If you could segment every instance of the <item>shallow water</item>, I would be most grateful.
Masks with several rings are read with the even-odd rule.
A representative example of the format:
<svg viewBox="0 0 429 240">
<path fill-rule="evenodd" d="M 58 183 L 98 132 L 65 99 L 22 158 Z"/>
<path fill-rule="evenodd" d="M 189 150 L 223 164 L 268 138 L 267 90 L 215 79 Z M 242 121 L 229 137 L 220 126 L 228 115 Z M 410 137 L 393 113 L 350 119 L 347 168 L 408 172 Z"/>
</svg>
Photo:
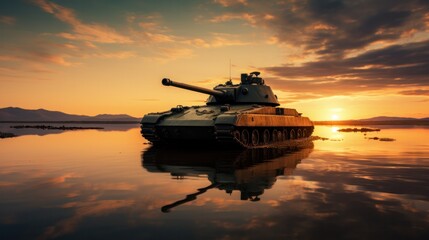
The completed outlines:
<svg viewBox="0 0 429 240">
<path fill-rule="evenodd" d="M 336 127 L 317 126 L 314 135 L 330 138 L 326 141 L 318 140 L 306 148 L 297 150 L 285 149 L 241 151 L 196 149 L 192 150 L 152 149 L 140 135 L 138 128 L 107 131 L 89 130 L 68 131 L 54 134 L 30 135 L 0 140 L 0 239 L 185 239 L 236 239 L 286 238 L 309 239 L 429 239 L 429 128 L 415 127 L 382 127 L 382 132 L 365 133 L 339 133 Z M 397 141 L 385 142 L 368 139 L 372 137 L 393 138 Z"/>
</svg>

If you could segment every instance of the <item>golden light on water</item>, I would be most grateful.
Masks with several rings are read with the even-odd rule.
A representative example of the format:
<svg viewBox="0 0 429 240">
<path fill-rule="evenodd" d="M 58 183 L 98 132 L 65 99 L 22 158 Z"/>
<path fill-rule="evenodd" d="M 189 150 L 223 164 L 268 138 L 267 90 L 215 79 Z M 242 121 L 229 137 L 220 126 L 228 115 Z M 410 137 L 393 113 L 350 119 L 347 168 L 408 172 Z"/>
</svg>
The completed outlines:
<svg viewBox="0 0 429 240">
<path fill-rule="evenodd" d="M 181 225 L 181 230 L 191 231 L 230 233 L 223 228 L 249 218 L 249 223 L 244 222 L 235 228 L 240 230 L 238 238 L 251 226 L 264 226 L 251 233 L 265 235 L 267 227 L 251 219 L 261 219 L 278 227 L 285 222 L 294 222 L 297 218 L 301 230 L 310 220 L 312 226 L 320 223 L 318 217 L 334 212 L 342 219 L 352 218 L 372 220 L 371 224 L 383 223 L 378 229 L 384 233 L 385 223 L 397 218 L 401 229 L 410 229 L 410 236 L 414 236 L 416 229 L 425 229 L 427 222 L 420 217 L 427 212 L 426 190 L 427 176 L 426 166 L 429 147 L 426 140 L 429 131 L 427 127 L 400 128 L 383 128 L 381 132 L 351 133 L 338 132 L 339 128 L 354 126 L 316 126 L 313 135 L 327 138 L 318 140 L 307 149 L 286 151 L 278 155 L 279 151 L 238 151 L 236 155 L 215 149 L 204 151 L 189 151 L 151 148 L 140 135 L 139 125 L 128 129 L 85 130 L 43 135 L 29 135 L 0 140 L 0 191 L 4 193 L 0 199 L 2 224 L 8 226 L 9 239 L 31 238 L 38 235 L 42 239 L 80 236 L 88 233 L 88 228 L 93 235 L 104 236 L 104 229 L 99 230 L 99 223 L 110 222 L 113 230 L 128 238 L 128 232 L 150 238 L 161 231 L 147 232 L 155 223 L 168 230 L 177 228 L 177 221 L 171 221 L 171 216 L 183 217 L 186 225 Z M 210 217 L 209 221 L 227 222 L 218 229 L 218 225 L 210 223 L 210 229 L 196 229 L 192 221 L 203 212 Z M 345 201 L 357 203 L 345 210 L 337 207 L 339 197 Z M 291 216 L 289 220 L 280 219 L 275 215 L 271 220 L 265 217 L 280 211 L 281 216 Z M 324 222 L 330 221 L 331 229 L 338 227 L 338 218 L 330 219 L 331 214 Z M 390 142 L 375 141 L 374 137 L 397 139 Z M 401 219 L 385 213 L 391 210 L 396 217 L 399 212 L 403 214 Z M 276 236 L 284 233 L 284 228 L 274 229 Z M 404 227 L 402 219 L 411 219 L 409 225 Z M 355 229 L 361 226 L 358 221 L 350 221 L 358 225 L 349 227 Z M 372 211 L 375 220 L 368 218 L 368 211 Z M 170 212 L 163 211 L 167 205 Z M 318 232 L 318 229 L 304 230 Z"/>
<path fill-rule="evenodd" d="M 343 136 L 340 131 L 339 133 L 338 131 L 340 128 L 336 126 L 332 126 L 331 129 L 331 133 L 329 137 L 330 139 L 335 140 L 339 140 L 343 139 Z"/>
</svg>

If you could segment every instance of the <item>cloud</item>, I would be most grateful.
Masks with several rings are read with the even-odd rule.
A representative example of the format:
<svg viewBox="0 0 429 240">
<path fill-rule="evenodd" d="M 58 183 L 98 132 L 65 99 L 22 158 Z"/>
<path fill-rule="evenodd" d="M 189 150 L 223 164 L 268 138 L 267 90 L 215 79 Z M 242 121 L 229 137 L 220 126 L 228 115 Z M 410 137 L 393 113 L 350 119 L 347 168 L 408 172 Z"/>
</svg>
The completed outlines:
<svg viewBox="0 0 429 240">
<path fill-rule="evenodd" d="M 72 33 L 61 33 L 57 35 L 66 39 L 75 40 L 79 40 L 95 42 L 104 43 L 129 43 L 133 42 L 129 37 L 121 34 L 117 32 L 113 29 L 107 26 L 99 24 L 87 24 L 80 21 L 76 16 L 73 10 L 54 3 L 47 0 L 34 0 L 34 3 L 41 8 L 46 12 L 52 14 L 61 21 L 67 23 L 72 27 L 73 31 Z"/>
<path fill-rule="evenodd" d="M 0 66 L 0 82 L 12 82 L 18 79 L 21 81 L 48 81 L 52 80 L 44 77 L 37 77 L 35 73 L 39 74 L 40 73 L 53 73 L 50 70 L 43 68 L 38 65 L 32 64 L 26 64 L 26 70 L 25 70 L 20 66 L 15 65 L 11 67 L 4 67 Z"/>
<path fill-rule="evenodd" d="M 230 34 L 224 34 L 212 33 L 210 38 L 201 38 L 199 37 L 189 38 L 172 34 L 172 30 L 165 26 L 162 21 L 163 19 L 160 14 L 140 15 L 133 13 L 128 13 L 124 20 L 127 25 L 127 34 L 123 34 L 108 26 L 96 23 L 83 23 L 77 16 L 73 9 L 67 8 L 48 0 L 34 0 L 32 1 L 44 11 L 51 14 L 61 21 L 70 25 L 72 29 L 68 32 L 64 31 L 53 35 L 69 40 L 82 42 L 78 44 L 68 44 L 68 49 L 58 56 L 46 56 L 44 60 L 65 66 L 70 66 L 74 64 L 65 60 L 70 57 L 79 58 L 93 57 L 114 58 L 122 59 L 137 56 L 134 52 L 129 51 L 111 52 L 111 50 L 101 49 L 102 45 L 98 46 L 93 43 L 129 44 L 138 48 L 147 50 L 146 52 L 153 52 L 152 56 L 146 57 L 162 61 L 193 57 L 195 52 L 188 47 L 219 48 L 217 47 L 244 45 L 248 44 Z M 78 51 L 66 52 L 76 45 L 76 50 L 86 48 L 86 53 L 78 53 Z M 244 18 L 251 22 L 251 16 L 244 15 Z M 221 3 L 229 6 L 229 0 Z M 239 4 L 246 4 L 246 1 L 238 1 Z"/>
<path fill-rule="evenodd" d="M 131 35 L 135 42 L 146 44 L 172 43 L 173 43 L 179 40 L 179 37 L 169 33 L 171 30 L 162 24 L 162 18 L 159 14 L 151 15 L 147 15 L 139 16 L 134 14 L 130 14 L 127 18 L 131 24 L 136 22 L 135 28 L 131 28 Z"/>
<path fill-rule="evenodd" d="M 216 16 L 210 19 L 210 22 L 215 23 L 225 22 L 233 20 L 242 20 L 247 22 L 251 24 L 255 24 L 256 22 L 256 18 L 257 16 L 252 14 L 246 13 L 237 14 L 235 13 L 227 13 L 225 14 Z"/>
<path fill-rule="evenodd" d="M 86 47 L 95 49 L 98 48 L 96 45 L 90 42 L 85 42 L 82 44 Z"/>
<path fill-rule="evenodd" d="M 10 187 L 18 185 L 16 182 L 6 181 L 0 181 L 0 186 L 1 188 Z"/>
<path fill-rule="evenodd" d="M 248 5 L 248 1 L 246 0 L 215 0 L 212 2 L 222 5 L 224 7 L 228 7 L 236 5 L 242 5 L 246 6 Z"/>
<path fill-rule="evenodd" d="M 88 55 L 91 56 L 101 58 L 110 58 L 121 59 L 125 59 L 135 57 L 137 56 L 136 53 L 129 51 L 121 51 L 117 52 L 101 53 L 96 53 Z"/>
<path fill-rule="evenodd" d="M 312 99 L 324 97 L 324 94 L 312 93 L 307 93 L 302 90 L 298 92 L 288 92 L 286 96 L 287 97 L 279 97 L 278 101 L 282 104 L 286 104 L 294 102 L 301 100 Z M 275 86 L 277 86 L 277 84 L 272 85 Z"/>
<path fill-rule="evenodd" d="M 35 51 L 34 51 L 29 54 L 36 59 L 38 59 L 42 61 L 51 63 L 64 66 L 70 66 L 75 63 L 67 61 L 64 56 L 56 54 L 51 54 L 43 52 Z"/>
<path fill-rule="evenodd" d="M 213 33 L 212 32 L 210 39 L 206 40 L 201 38 L 196 38 L 189 40 L 184 40 L 183 43 L 191 45 L 195 47 L 212 48 L 224 47 L 229 46 L 239 46 L 248 45 L 251 43 L 240 40 L 236 35 L 229 34 Z"/>
<path fill-rule="evenodd" d="M 14 75 L 18 76 L 27 70 L 28 71 L 40 73 L 40 69 L 44 69 L 45 73 L 53 71 L 47 71 L 46 67 L 52 67 L 52 65 L 67 67 L 76 66 L 80 65 L 82 60 L 89 58 L 114 59 L 118 59 L 119 60 L 137 57 L 136 53 L 132 51 L 116 51 L 112 50 L 106 51 L 89 42 L 63 43 L 59 43 L 35 39 L 31 39 L 31 41 L 18 45 L 11 43 L 7 45 L 0 47 L 0 66 L 5 65 L 6 66 L 12 62 L 20 67 L 11 71 L 10 76 Z M 2 70 L 0 75 L 4 75 Z M 14 70 L 16 74 L 11 74 Z"/>
<path fill-rule="evenodd" d="M 0 55 L 0 62 L 4 61 L 5 62 L 15 61 L 19 59 L 20 58 L 15 57 L 17 56 L 11 55 Z"/>
<path fill-rule="evenodd" d="M 429 53 L 429 5 L 427 1 L 414 0 L 408 1 L 380 1 L 318 0 L 300 1 L 289 0 L 285 1 L 248 1 L 245 8 L 236 5 L 214 1 L 225 8 L 207 15 L 210 22 L 215 24 L 229 21 L 242 20 L 259 29 L 268 29 L 274 33 L 267 38 L 266 44 L 273 44 L 283 48 L 286 53 L 285 64 L 264 68 L 264 70 L 275 77 L 270 79 L 270 84 L 276 88 L 294 94 L 287 100 L 314 98 L 343 94 L 389 89 L 402 89 L 398 93 L 406 95 L 427 95 L 426 90 L 422 89 L 418 91 L 412 90 L 427 87 L 429 83 Z"/>
<path fill-rule="evenodd" d="M 407 90 L 398 92 L 399 94 L 406 95 L 418 95 L 429 96 L 429 90 L 421 89 L 416 89 L 414 90 Z"/>
<path fill-rule="evenodd" d="M 52 53 L 48 50 L 43 48 L 38 48 L 40 49 L 36 49 L 18 50 L 17 52 L 5 54 L 0 57 L 0 62 L 9 62 L 13 61 L 26 62 L 49 63 L 64 66 L 71 66 L 76 63 L 74 63 L 67 60 L 67 56 L 63 54 Z"/>
<path fill-rule="evenodd" d="M 173 60 L 180 58 L 189 58 L 193 56 L 194 56 L 194 52 L 192 49 L 186 48 L 160 48 L 156 51 L 158 52 L 158 56 L 154 58 L 156 60 L 161 62 L 165 62 Z"/>
<path fill-rule="evenodd" d="M 6 16 L 2 15 L 1 17 L 0 15 L 0 22 L 1 24 L 10 25 L 14 25 L 16 22 L 16 18 L 15 18 L 11 16 Z"/>
<path fill-rule="evenodd" d="M 253 26 L 257 26 L 274 30 L 274 35 L 270 38 L 275 40 L 279 43 L 285 43 L 297 47 L 301 47 L 306 50 L 305 54 L 314 53 L 320 55 L 336 57 L 345 55 L 350 51 L 367 47 L 380 43 L 398 40 L 405 36 L 427 31 L 429 27 L 429 7 L 427 1 L 414 0 L 408 1 L 377 1 L 365 0 L 361 1 L 341 0 L 317 0 L 301 1 L 288 0 L 284 1 L 249 1 L 244 9 L 228 4 L 222 4 L 225 8 L 222 13 L 217 12 L 215 17 L 210 17 L 211 22 L 216 23 L 240 19 L 247 21 Z"/>
<path fill-rule="evenodd" d="M 75 44 L 67 43 L 63 44 L 46 41 L 37 38 L 25 40 L 19 44 L 11 43 L 6 44 L 0 48 L 1 55 L 0 59 L 0 63 L 7 63 L 12 61 L 23 65 L 26 69 L 29 65 L 36 64 L 38 65 L 43 64 L 53 64 L 63 66 L 72 66 L 78 64 L 78 62 L 73 61 L 72 58 L 79 55 L 86 54 L 85 51 L 81 52 L 82 48 L 81 46 Z"/>
<path fill-rule="evenodd" d="M 143 33 L 146 38 L 147 41 L 157 43 L 174 42 L 176 37 L 175 36 L 166 34 L 158 33 L 145 32 Z"/>
<path fill-rule="evenodd" d="M 400 45 L 395 45 L 363 53 L 357 56 L 343 59 L 318 59 L 320 60 L 305 63 L 300 66 L 296 66 L 285 64 L 281 66 L 264 68 L 264 70 L 277 77 L 269 82 L 282 90 L 289 91 L 294 91 L 311 92 L 324 95 L 329 95 L 341 93 L 346 94 L 350 93 L 391 88 L 418 87 L 429 87 L 429 41 L 422 41 L 424 42 L 411 43 Z M 408 91 L 401 94 L 420 93 L 421 96 L 425 91 Z"/>
</svg>

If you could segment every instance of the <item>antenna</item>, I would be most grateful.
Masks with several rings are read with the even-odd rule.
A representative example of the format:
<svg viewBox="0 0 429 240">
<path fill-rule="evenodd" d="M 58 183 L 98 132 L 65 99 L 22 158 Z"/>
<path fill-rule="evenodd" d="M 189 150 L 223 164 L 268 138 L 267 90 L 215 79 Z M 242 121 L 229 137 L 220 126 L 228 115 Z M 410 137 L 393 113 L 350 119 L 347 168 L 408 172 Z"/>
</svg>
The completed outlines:
<svg viewBox="0 0 429 240">
<path fill-rule="evenodd" d="M 231 57 L 229 60 L 229 76 L 230 76 L 229 80 L 231 81 L 232 80 L 231 77 Z"/>
</svg>

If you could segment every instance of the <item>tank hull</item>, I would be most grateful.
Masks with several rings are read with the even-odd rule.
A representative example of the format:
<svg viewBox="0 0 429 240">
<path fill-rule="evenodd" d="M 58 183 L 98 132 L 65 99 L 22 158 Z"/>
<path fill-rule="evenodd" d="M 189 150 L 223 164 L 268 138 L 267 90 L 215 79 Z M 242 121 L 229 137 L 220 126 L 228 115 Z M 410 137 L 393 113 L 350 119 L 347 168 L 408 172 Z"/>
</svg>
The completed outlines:
<svg viewBox="0 0 429 240">
<path fill-rule="evenodd" d="M 294 109 L 282 108 L 257 105 L 207 105 L 205 106 L 179 107 L 173 108 L 169 111 L 158 113 L 151 113 L 144 116 L 141 123 L 141 133 L 146 139 L 156 145 L 170 144 L 181 145 L 219 145 L 238 146 L 246 148 L 252 148 L 263 147 L 272 143 L 288 141 L 299 141 L 310 137 L 314 128 L 313 122 L 308 117 L 303 117 Z"/>
</svg>

